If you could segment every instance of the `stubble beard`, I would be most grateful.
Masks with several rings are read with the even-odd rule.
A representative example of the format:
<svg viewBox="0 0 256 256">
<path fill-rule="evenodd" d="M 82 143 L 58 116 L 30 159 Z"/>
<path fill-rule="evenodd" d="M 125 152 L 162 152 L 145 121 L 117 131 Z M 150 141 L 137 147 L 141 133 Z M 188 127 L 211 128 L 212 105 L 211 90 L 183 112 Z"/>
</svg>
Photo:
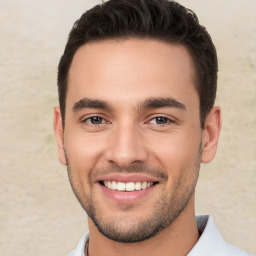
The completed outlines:
<svg viewBox="0 0 256 256">
<path fill-rule="evenodd" d="M 66 153 L 67 166 L 70 183 L 74 193 L 77 199 L 89 217 L 93 222 L 101 234 L 110 239 L 117 242 L 128 243 L 134 243 L 143 241 L 153 237 L 163 230 L 170 226 L 184 210 L 194 193 L 199 174 L 200 164 L 200 155 L 195 162 L 182 170 L 184 175 L 181 176 L 172 189 L 172 193 L 162 193 L 161 199 L 155 202 L 153 212 L 144 220 L 127 220 L 126 218 L 114 219 L 106 219 L 100 207 L 100 203 L 96 202 L 93 192 L 85 196 L 86 200 L 82 200 L 81 193 L 74 183 L 72 174 L 74 170 L 72 170 L 69 164 L 68 158 Z M 140 164 L 136 164 L 134 168 L 134 172 L 145 169 L 144 165 L 140 167 Z M 154 175 L 158 176 L 164 176 L 165 171 L 157 169 L 158 173 Z M 156 169 L 145 168 L 152 173 L 156 171 Z M 133 167 L 129 168 L 129 172 L 133 172 Z M 115 172 L 121 172 L 119 167 Z M 127 206 L 127 211 L 129 211 L 129 206 Z M 115 168 L 114 166 L 111 171 Z"/>
</svg>

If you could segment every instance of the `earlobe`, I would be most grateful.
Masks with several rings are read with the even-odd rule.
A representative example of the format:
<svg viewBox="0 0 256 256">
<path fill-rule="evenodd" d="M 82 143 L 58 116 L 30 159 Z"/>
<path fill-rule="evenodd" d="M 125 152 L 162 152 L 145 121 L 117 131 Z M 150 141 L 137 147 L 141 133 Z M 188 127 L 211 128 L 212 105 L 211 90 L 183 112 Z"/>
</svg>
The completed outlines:
<svg viewBox="0 0 256 256">
<path fill-rule="evenodd" d="M 58 149 L 58 157 L 60 162 L 64 165 L 66 165 L 66 159 L 64 149 L 64 133 L 62 123 L 62 119 L 61 115 L 60 108 L 59 106 L 55 107 L 54 106 L 53 124 L 55 135 L 56 140 Z"/>
<path fill-rule="evenodd" d="M 214 106 L 208 115 L 205 121 L 205 124 L 202 137 L 202 149 L 201 162 L 203 163 L 207 163 L 213 160 L 214 157 L 216 152 L 217 148 L 218 141 L 221 128 L 221 110 L 219 106 Z"/>
</svg>

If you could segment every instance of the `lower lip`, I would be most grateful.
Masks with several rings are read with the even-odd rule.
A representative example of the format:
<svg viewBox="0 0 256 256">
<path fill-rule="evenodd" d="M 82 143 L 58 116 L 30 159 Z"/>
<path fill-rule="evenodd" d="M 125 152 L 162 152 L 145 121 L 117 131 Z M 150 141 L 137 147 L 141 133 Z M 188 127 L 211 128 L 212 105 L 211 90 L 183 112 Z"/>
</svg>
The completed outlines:
<svg viewBox="0 0 256 256">
<path fill-rule="evenodd" d="M 109 189 L 106 187 L 100 184 L 99 184 L 104 194 L 111 199 L 117 202 L 118 203 L 127 204 L 134 203 L 148 196 L 154 190 L 157 185 L 157 184 L 152 186 L 148 188 L 143 190 L 139 190 L 130 192 L 113 190 Z"/>
</svg>

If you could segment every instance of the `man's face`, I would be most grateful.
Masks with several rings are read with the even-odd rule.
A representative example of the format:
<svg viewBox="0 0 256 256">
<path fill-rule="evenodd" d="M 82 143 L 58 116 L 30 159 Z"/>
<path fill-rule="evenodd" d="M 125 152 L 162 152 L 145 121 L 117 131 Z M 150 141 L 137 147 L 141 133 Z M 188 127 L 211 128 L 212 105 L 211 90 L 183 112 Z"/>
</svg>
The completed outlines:
<svg viewBox="0 0 256 256">
<path fill-rule="evenodd" d="M 168 227 L 184 210 L 193 211 L 194 190 L 198 175 L 201 158 L 201 138 L 199 97 L 195 89 L 193 67 L 192 61 L 188 52 L 183 46 L 169 44 L 155 40 L 130 39 L 116 41 L 106 40 L 101 42 L 85 44 L 76 52 L 70 69 L 66 102 L 66 112 L 63 145 L 64 150 L 61 154 L 62 163 L 67 164 L 72 187 L 79 201 L 101 233 L 113 240 L 123 242 L 134 242 L 141 241 L 153 236 L 160 231 Z"/>
</svg>

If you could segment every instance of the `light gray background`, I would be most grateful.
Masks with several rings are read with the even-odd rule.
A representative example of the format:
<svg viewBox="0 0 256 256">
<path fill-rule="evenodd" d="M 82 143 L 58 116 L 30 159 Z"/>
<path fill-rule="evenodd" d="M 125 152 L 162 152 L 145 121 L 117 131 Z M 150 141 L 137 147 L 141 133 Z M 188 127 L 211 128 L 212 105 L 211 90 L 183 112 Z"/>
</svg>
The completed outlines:
<svg viewBox="0 0 256 256">
<path fill-rule="evenodd" d="M 65 167 L 61 166 L 57 160 L 57 152 L 52 127 L 52 107 L 57 104 L 56 72 L 59 59 L 63 51 L 68 32 L 76 19 L 87 9 L 100 1 L 62 0 L 0 0 L 0 183 L 0 255 L 39 256 L 47 255 L 49 256 L 64 255 L 75 247 L 80 237 L 87 228 L 86 216 L 73 194 L 69 185 Z M 256 228 L 256 174 L 256 27 L 256 0 L 224 0 L 207 1 L 201 0 L 180 0 L 198 14 L 201 23 L 205 25 L 212 36 L 218 51 L 220 66 L 217 104 L 221 105 L 223 110 L 223 125 L 218 152 L 214 161 L 210 164 L 202 166 L 197 192 L 196 212 L 202 214 L 212 214 L 227 241 L 256 254 L 255 232 Z"/>
</svg>

